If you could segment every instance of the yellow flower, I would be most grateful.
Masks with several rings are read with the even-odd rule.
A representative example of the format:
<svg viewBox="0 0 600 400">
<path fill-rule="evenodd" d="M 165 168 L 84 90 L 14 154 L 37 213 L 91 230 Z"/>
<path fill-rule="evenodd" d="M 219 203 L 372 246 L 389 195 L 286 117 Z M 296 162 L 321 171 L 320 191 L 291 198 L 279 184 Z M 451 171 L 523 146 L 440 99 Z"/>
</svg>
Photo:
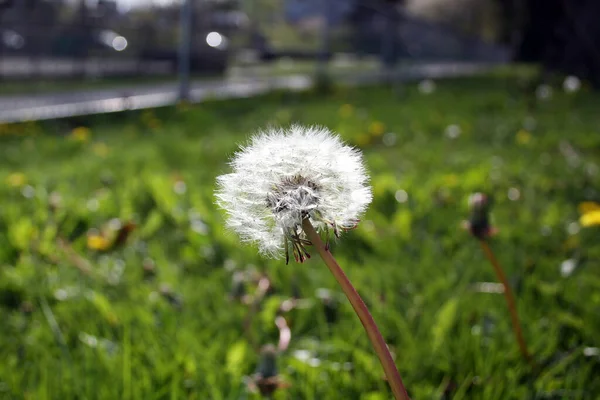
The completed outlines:
<svg viewBox="0 0 600 400">
<path fill-rule="evenodd" d="M 583 214 L 589 213 L 595 211 L 600 211 L 600 204 L 591 201 L 587 201 L 579 204 L 578 209 L 580 214 L 585 215 Z"/>
<path fill-rule="evenodd" d="M 26 184 L 27 180 L 27 178 L 24 173 L 16 172 L 18 173 L 13 173 L 9 175 L 6 179 L 6 183 L 10 186 L 15 187 L 20 187 Z"/>
<path fill-rule="evenodd" d="M 380 136 L 384 133 L 386 128 L 384 124 L 379 121 L 375 121 L 370 124 L 369 129 L 370 134 L 374 136 Z"/>
<path fill-rule="evenodd" d="M 586 227 L 588 227 L 596 225 L 600 225 L 600 210 L 596 210 L 596 211 L 589 212 L 584 214 L 580 217 L 580 222 L 581 226 Z"/>
<path fill-rule="evenodd" d="M 74 128 L 71 132 L 71 137 L 75 140 L 81 142 L 87 142 L 90 138 L 91 134 L 91 130 L 89 128 L 85 127 L 76 127 L 78 128 Z"/>
<path fill-rule="evenodd" d="M 454 174 L 444 175 L 443 179 L 445 186 L 450 187 L 455 187 L 458 183 L 458 179 L 457 175 Z"/>
<path fill-rule="evenodd" d="M 516 137 L 516 142 L 520 145 L 526 145 L 530 143 L 532 138 L 531 134 L 527 131 L 523 129 L 522 129 L 517 132 Z"/>
<path fill-rule="evenodd" d="M 93 250 L 100 250 L 98 251 L 106 250 L 111 247 L 111 243 L 105 237 L 97 234 L 90 234 L 87 238 L 87 247 Z"/>
<path fill-rule="evenodd" d="M 94 144 L 92 149 L 94 153 L 98 156 L 102 157 L 106 157 L 107 156 L 109 152 L 109 148 L 108 147 L 105 143 L 100 142 L 95 144 Z"/>
<path fill-rule="evenodd" d="M 579 204 L 578 208 L 581 215 L 580 218 L 580 225 L 584 227 L 588 227 L 596 225 L 600 225 L 600 204 L 595 202 L 587 201 Z"/>
<path fill-rule="evenodd" d="M 346 118 L 351 117 L 354 112 L 354 107 L 350 104 L 345 104 L 341 106 L 339 110 L 339 113 L 341 117 Z"/>
</svg>

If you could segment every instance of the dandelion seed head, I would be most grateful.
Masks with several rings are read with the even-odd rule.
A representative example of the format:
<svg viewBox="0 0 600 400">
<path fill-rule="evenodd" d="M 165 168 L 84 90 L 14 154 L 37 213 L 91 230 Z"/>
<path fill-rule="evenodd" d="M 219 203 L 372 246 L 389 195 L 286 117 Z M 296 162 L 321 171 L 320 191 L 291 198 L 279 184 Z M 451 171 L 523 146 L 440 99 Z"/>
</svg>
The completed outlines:
<svg viewBox="0 0 600 400">
<path fill-rule="evenodd" d="M 551 86 L 547 84 L 540 84 L 536 89 L 536 95 L 539 100 L 548 100 L 552 97 L 553 91 Z"/>
<path fill-rule="evenodd" d="M 418 84 L 418 89 L 420 93 L 425 94 L 430 94 L 434 92 L 436 88 L 435 82 L 434 81 L 429 79 L 425 79 Z"/>
<path fill-rule="evenodd" d="M 567 76 L 563 82 L 563 89 L 568 93 L 572 93 L 576 92 L 580 89 L 581 85 L 581 82 L 579 78 L 575 76 L 569 75 L 571 76 Z"/>
<path fill-rule="evenodd" d="M 249 144 L 236 153 L 230 163 L 234 172 L 217 177 L 216 203 L 228 213 L 227 227 L 237 233 L 243 242 L 255 243 L 263 254 L 277 258 L 282 255 L 288 239 L 306 240 L 301 228 L 302 220 L 308 218 L 318 231 L 327 231 L 331 229 L 337 234 L 339 230 L 351 229 L 356 225 L 360 216 L 371 202 L 372 196 L 360 151 L 344 144 L 340 138 L 325 128 L 294 125 L 287 129 L 272 129 L 261 132 L 252 138 Z"/>
</svg>

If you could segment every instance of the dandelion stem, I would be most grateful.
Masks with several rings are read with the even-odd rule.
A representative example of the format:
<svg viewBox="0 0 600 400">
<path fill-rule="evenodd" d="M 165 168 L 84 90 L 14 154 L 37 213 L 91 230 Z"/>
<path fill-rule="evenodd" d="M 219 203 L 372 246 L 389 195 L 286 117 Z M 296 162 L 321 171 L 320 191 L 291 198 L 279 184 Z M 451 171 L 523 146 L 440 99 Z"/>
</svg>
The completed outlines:
<svg viewBox="0 0 600 400">
<path fill-rule="evenodd" d="M 373 318 L 365 304 L 348 278 L 335 259 L 329 251 L 310 222 L 308 218 L 303 220 L 302 227 L 307 236 L 343 290 L 363 325 L 384 369 L 386 377 L 396 400 L 408 400 L 410 399 L 404 386 L 400 375 L 388 348 Z"/>
<path fill-rule="evenodd" d="M 499 280 L 504 288 L 504 294 L 510 314 L 512 323 L 513 330 L 515 335 L 522 355 L 529 364 L 532 365 L 532 360 L 527 348 L 519 321 L 515 299 L 505 274 L 488 243 L 485 239 L 480 239 L 479 241 L 486 256 L 492 265 Z"/>
</svg>

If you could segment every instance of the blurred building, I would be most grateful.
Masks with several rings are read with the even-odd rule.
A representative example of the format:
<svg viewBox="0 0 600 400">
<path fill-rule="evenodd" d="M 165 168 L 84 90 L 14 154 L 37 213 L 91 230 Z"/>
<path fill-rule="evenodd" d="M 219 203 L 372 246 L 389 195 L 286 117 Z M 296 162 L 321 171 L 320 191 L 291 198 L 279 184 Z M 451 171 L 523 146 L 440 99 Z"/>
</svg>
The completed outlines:
<svg viewBox="0 0 600 400">
<path fill-rule="evenodd" d="M 486 41 L 473 34 L 467 34 L 443 23 L 431 21 L 415 15 L 406 5 L 406 1 L 384 0 L 333 0 L 326 2 L 319 0 L 285 0 L 285 15 L 286 21 L 306 31 L 319 31 L 326 22 L 332 29 L 343 30 L 345 38 L 337 42 L 346 44 L 342 50 L 362 54 L 381 55 L 385 63 L 393 63 L 400 58 L 420 60 L 509 61 L 511 54 L 507 47 Z"/>
<path fill-rule="evenodd" d="M 0 77 L 71 76 L 129 75 L 143 73 L 174 73 L 177 67 L 180 8 L 178 4 L 158 8 L 154 7 L 137 9 L 126 12 L 120 11 L 116 0 L 99 0 L 95 2 L 60 0 L 0 0 Z M 225 71 L 229 50 L 229 35 L 246 23 L 243 14 L 236 11 L 237 2 L 226 0 L 217 2 L 195 1 L 193 11 L 192 71 L 200 73 L 219 73 Z"/>
</svg>

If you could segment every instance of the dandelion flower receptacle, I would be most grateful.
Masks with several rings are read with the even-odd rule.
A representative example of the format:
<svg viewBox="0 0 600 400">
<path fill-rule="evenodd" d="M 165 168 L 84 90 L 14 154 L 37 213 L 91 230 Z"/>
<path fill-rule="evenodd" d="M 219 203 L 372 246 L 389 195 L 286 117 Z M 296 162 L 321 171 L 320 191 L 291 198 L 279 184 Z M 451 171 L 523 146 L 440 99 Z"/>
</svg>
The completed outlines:
<svg viewBox="0 0 600 400">
<path fill-rule="evenodd" d="M 274 257 L 287 254 L 290 247 L 297 261 L 302 261 L 307 257 L 304 247 L 308 242 L 302 228 L 302 220 L 308 217 L 318 232 L 332 232 L 338 237 L 342 231 L 355 228 L 360 216 L 371 202 L 372 197 L 361 155 L 359 151 L 344 144 L 341 139 L 324 128 L 293 126 L 286 130 L 281 129 L 264 132 L 254 137 L 249 145 L 238 152 L 231 162 L 233 173 L 218 177 L 217 203 L 228 213 L 227 227 L 239 234 L 242 241 L 257 244 L 262 254 Z"/>
<path fill-rule="evenodd" d="M 228 213 L 227 226 L 238 234 L 243 242 L 255 243 L 262 254 L 277 258 L 284 254 L 288 263 L 290 247 L 296 261 L 302 262 L 310 256 L 305 246 L 313 246 L 340 285 L 360 320 L 380 360 L 395 398 L 408 400 L 409 398 L 388 347 L 368 309 L 347 277 L 330 252 L 328 245 L 321 240 L 321 233 L 329 239 L 329 232 L 339 237 L 341 232 L 354 228 L 372 200 L 372 193 L 360 151 L 344 144 L 340 138 L 325 128 L 294 125 L 287 129 L 277 129 L 259 133 L 232 158 L 231 165 L 233 172 L 217 178 L 218 188 L 216 192 L 217 204 Z"/>
</svg>

